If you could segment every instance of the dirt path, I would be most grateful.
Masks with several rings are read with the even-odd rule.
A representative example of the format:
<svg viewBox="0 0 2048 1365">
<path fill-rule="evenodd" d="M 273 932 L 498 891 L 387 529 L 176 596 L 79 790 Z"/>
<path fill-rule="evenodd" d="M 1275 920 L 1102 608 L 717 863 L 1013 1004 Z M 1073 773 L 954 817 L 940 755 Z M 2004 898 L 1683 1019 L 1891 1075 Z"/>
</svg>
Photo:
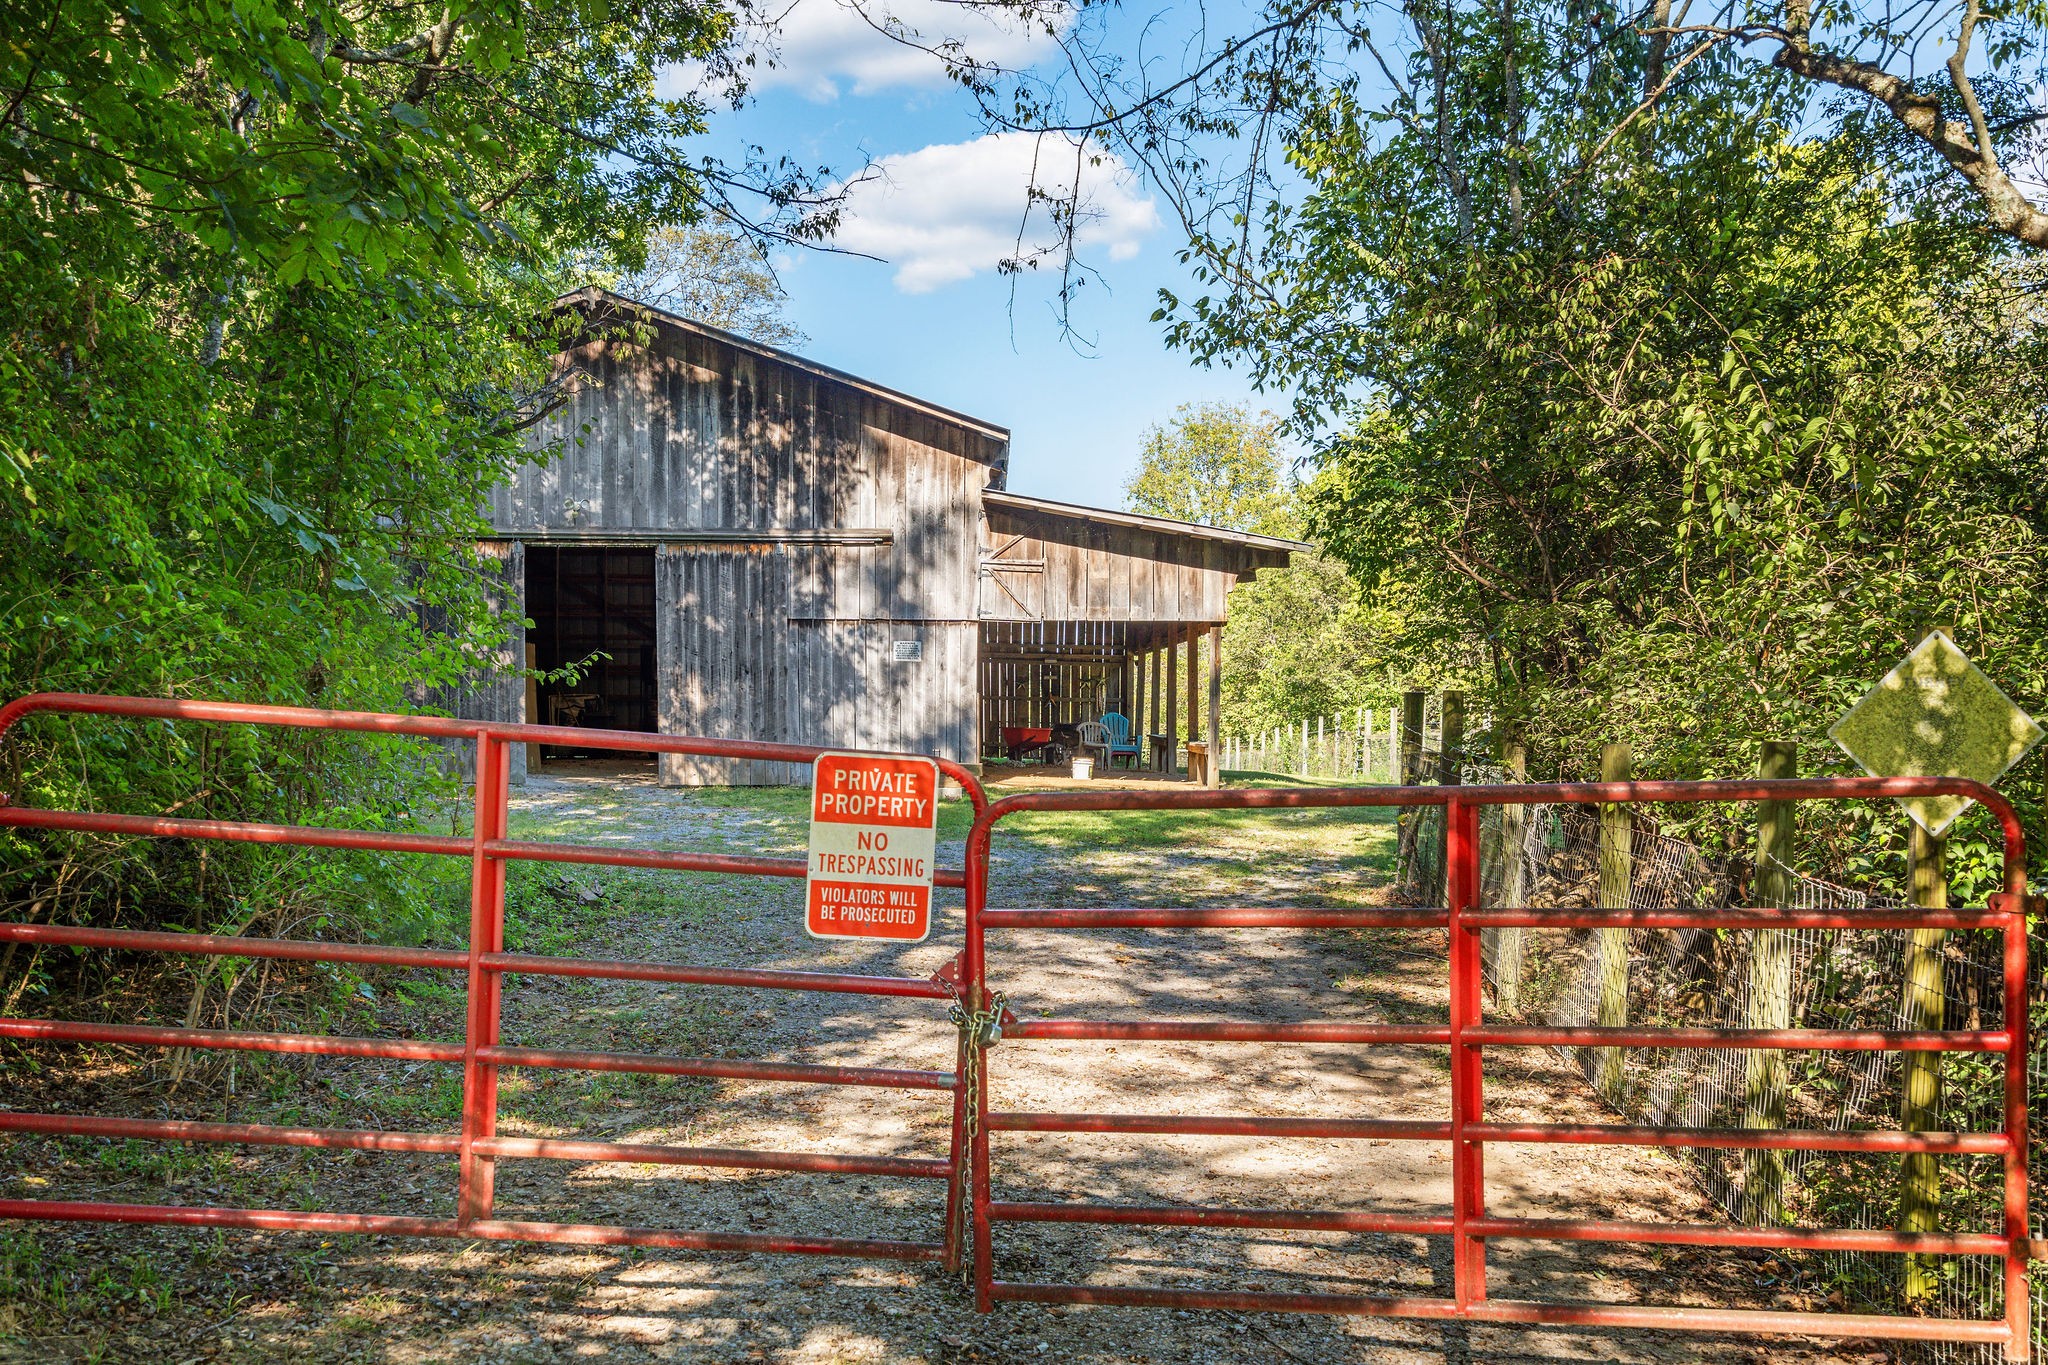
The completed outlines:
<svg viewBox="0 0 2048 1365">
<path fill-rule="evenodd" d="M 1886 1360 L 1882 1347 L 1445 1326 L 1366 1319 L 1003 1306 L 984 1318 L 937 1268 L 860 1262 L 17 1224 L 0 1228 L 0 1359 L 549 1361 L 1278 1362 Z M 1440 1020 L 1445 1006 L 1442 936 L 1427 933 L 1010 933 L 991 942 L 991 976 L 1022 1016 Z M 1045 818 L 1001 841 L 992 887 L 995 904 L 1363 903 L 1380 895 L 1391 827 L 1366 813 L 1273 813 L 1172 825 L 1146 818 Z M 1010 1042 L 995 1049 L 992 1104 L 1001 1109 L 1440 1118 L 1449 1101 L 1443 1050 L 1217 1044 Z M 1007 1134 L 996 1137 L 997 1198 L 1448 1211 L 1449 1161 L 1439 1144 Z M 507 990 L 507 1042 L 950 1069 L 954 1033 L 932 1002 L 759 995 L 675 986 L 514 978 Z M 930 942 L 906 948 L 813 942 L 802 933 L 800 884 L 522 868 L 513 890 L 512 947 L 534 951 L 928 975 L 960 942 L 957 897 Z M 530 1071 L 506 1075 L 502 1132 L 813 1151 L 943 1155 L 948 1117 L 943 1095 Z M 508 1161 L 499 1174 L 499 1216 L 737 1230 L 791 1229 L 859 1237 L 933 1237 L 943 1201 L 937 1182 Z M 997 1230 L 1003 1278 L 1379 1293 L 1448 1293 L 1447 1247 L 1415 1237 L 1006 1225 Z M 143 1202 L 253 1202 L 442 1215 L 452 1211 L 451 1161 L 252 1152 L 165 1159 L 45 1139 L 8 1145 L 2 1190 L 13 1198 L 85 1192 Z M 515 835 L 774 852 L 801 850 L 801 795 L 677 792 L 618 778 L 538 777 L 519 800 Z M 45 1075 L 36 1085 L 98 1110 L 426 1128 L 446 1125 L 454 1102 L 448 1075 L 369 1063 L 329 1063 L 167 1108 L 107 1069 Z M 1505 1297 L 1818 1307 L 1772 1263 L 1683 1253 L 1505 1243 L 1493 1250 L 1490 1292 Z M 1713 1216 L 1673 1164 L 1649 1151 L 1507 1148 L 1487 1154 L 1492 1205 L 1503 1212 L 1703 1220 Z M 1574 1069 L 1534 1053 L 1489 1062 L 1490 1117 L 1602 1119 Z M 386 982 L 380 1008 L 393 1031 L 447 1037 L 460 1002 L 444 983 Z"/>
</svg>

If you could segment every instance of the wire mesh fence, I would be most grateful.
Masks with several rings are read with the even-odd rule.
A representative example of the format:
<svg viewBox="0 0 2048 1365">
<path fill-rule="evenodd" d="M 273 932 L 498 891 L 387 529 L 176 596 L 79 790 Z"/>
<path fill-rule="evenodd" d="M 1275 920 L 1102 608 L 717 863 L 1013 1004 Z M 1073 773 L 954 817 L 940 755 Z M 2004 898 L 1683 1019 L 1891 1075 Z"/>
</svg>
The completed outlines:
<svg viewBox="0 0 2048 1365">
<path fill-rule="evenodd" d="M 1998 1028 L 2002 1017 L 2001 947 L 1989 931 L 1502 929 L 1485 931 L 1481 952 L 1493 1013 L 1513 1021 L 1561 1026 L 1630 1024 L 1851 1029 Z M 1870 1052 L 1770 1053 L 1751 1049 L 1560 1049 L 1615 1112 L 1629 1121 L 1683 1127 L 1898 1128 L 1909 1086 L 1933 1085 L 1933 1118 L 1942 1129 L 1995 1129 L 2001 1124 L 2001 1062 L 1995 1055 Z M 1640 809 L 1535 805 L 1482 809 L 1481 903 L 1543 907 L 1718 908 L 1734 904 L 1728 862 L 1664 831 Z M 2003 1175 L 1996 1157 L 1947 1157 L 1907 1179 L 1899 1157 L 1754 1150 L 1673 1149 L 1686 1172 L 1731 1220 L 1867 1228 L 1900 1227 L 1902 1199 L 1938 1199 L 1937 1222 L 1946 1230 L 1997 1228 Z M 1992 1258 L 1777 1253 L 1784 1291 L 1813 1305 L 1896 1311 L 1903 1301 L 1932 1316 L 1985 1317 L 2002 1313 L 2003 1267 Z M 1444 885 L 1443 810 L 1432 806 L 1404 813 L 1399 846 L 1399 888 L 1407 900 L 1440 901 Z M 1900 903 L 1783 867 L 1788 904 L 1797 908 L 1856 908 Z M 1915 1346 L 1916 1359 L 1965 1365 L 2002 1359 L 1997 1348 L 1940 1343 Z M 2029 1059 L 2030 1107 L 2038 1116 L 2048 1095 L 2048 1072 L 2037 1050 Z M 2040 1236 L 2044 1156 L 2038 1123 L 2034 1130 L 2034 1235 Z M 1470 766 L 1467 781 L 1503 781 L 1499 772 Z M 2036 1349 L 2044 1342 L 2039 1298 L 2033 1306 Z"/>
</svg>

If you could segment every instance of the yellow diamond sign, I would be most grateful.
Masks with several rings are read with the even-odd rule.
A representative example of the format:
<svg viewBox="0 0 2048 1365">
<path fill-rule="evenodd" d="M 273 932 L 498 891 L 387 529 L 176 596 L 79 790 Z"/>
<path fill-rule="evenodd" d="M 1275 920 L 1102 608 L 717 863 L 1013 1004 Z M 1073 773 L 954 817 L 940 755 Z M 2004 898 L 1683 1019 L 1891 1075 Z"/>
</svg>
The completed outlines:
<svg viewBox="0 0 2048 1365">
<path fill-rule="evenodd" d="M 1829 736 L 1872 776 L 1954 776 L 1992 784 L 2045 737 L 2043 729 L 1952 643 L 1946 634 L 1938 630 L 1930 634 L 1828 731 Z M 1929 796 L 1900 800 L 1909 815 L 1935 836 L 1941 834 L 1972 802 L 1965 796 Z"/>
</svg>

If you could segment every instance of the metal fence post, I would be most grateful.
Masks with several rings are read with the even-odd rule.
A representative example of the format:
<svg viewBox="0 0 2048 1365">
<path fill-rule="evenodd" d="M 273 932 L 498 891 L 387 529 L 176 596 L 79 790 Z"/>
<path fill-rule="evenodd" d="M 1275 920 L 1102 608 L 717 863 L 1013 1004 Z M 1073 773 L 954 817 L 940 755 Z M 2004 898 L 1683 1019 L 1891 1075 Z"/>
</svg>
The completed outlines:
<svg viewBox="0 0 2048 1365">
<path fill-rule="evenodd" d="M 1628 909 L 1632 882 L 1632 810 L 1627 804 L 1605 803 L 1600 806 L 1599 903 L 1603 908 Z M 1627 928 L 1613 927 L 1598 930 L 1599 993 L 1596 1022 L 1601 1027 L 1622 1027 L 1628 1023 L 1629 949 Z M 1594 1084 L 1610 1101 L 1618 1099 L 1623 1087 L 1625 1059 L 1621 1048 L 1594 1049 Z M 1632 749 L 1627 742 L 1605 744 L 1601 757 L 1602 782 L 1628 782 L 1632 775 Z"/>
<path fill-rule="evenodd" d="M 471 906 L 467 975 L 467 1003 L 463 1071 L 463 1113 L 459 1164 L 458 1223 L 466 1224 L 489 1218 L 493 1206 L 494 1161 L 475 1152 L 475 1143 L 494 1136 L 497 1099 L 497 1067 L 478 1058 L 479 1049 L 496 1046 L 499 1040 L 502 975 L 482 965 L 482 956 L 503 951 L 505 864 L 485 848 L 489 842 L 505 839 L 508 822 L 508 781 L 506 743 L 486 730 L 477 736 L 473 831 Z"/>
<path fill-rule="evenodd" d="M 1466 1138 L 1466 1125 L 1483 1120 L 1483 1057 L 1478 1045 L 1465 1042 L 1465 1033 L 1482 1022 L 1482 975 L 1478 932 L 1465 923 L 1465 912 L 1475 907 L 1480 886 L 1478 808 L 1453 797 L 1444 808 L 1446 839 L 1446 901 L 1449 931 L 1452 1093 L 1453 1263 L 1454 1297 L 1460 1308 L 1485 1299 L 1485 1242 L 1468 1231 L 1469 1221 L 1485 1216 L 1482 1143 Z"/>
<path fill-rule="evenodd" d="M 1752 936 L 1749 976 L 1748 1028 L 1782 1030 L 1791 1028 L 1792 982 L 1792 932 L 1784 929 L 1758 929 Z M 1755 902 L 1760 908 L 1789 909 L 1791 900 L 1790 861 L 1793 855 L 1795 804 L 1788 801 L 1760 802 L 1756 843 Z M 1787 1065 L 1783 1051 L 1753 1048 L 1747 1055 L 1745 1127 L 1778 1130 L 1786 1125 Z M 1744 1153 L 1744 1191 L 1751 1220 L 1763 1223 L 1784 1222 L 1785 1155 L 1779 1150 L 1751 1149 Z M 1797 746 L 1791 742 L 1764 741 L 1758 775 L 1766 780 L 1797 777 Z"/>
<path fill-rule="evenodd" d="M 976 1312 L 985 1313 L 993 1310 L 992 1233 L 986 1063 L 986 1052 L 970 1026 L 963 1026 L 961 1083 L 965 1090 L 968 1141 L 966 1155 L 971 1271 Z M 987 903 L 992 828 L 982 812 L 971 829 L 965 854 L 964 931 L 960 973 L 962 1005 L 969 1016 L 990 1007 L 991 998 L 986 987 L 986 964 L 983 916 Z"/>
</svg>

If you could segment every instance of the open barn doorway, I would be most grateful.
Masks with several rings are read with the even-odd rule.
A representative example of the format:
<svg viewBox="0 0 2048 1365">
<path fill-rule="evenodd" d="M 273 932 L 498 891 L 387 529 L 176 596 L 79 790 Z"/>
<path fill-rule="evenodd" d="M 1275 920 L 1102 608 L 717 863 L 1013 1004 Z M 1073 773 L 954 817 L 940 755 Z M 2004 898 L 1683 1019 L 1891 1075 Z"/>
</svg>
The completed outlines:
<svg viewBox="0 0 2048 1365">
<path fill-rule="evenodd" d="M 526 553 L 526 604 L 533 626 L 528 635 L 534 665 L 546 674 L 577 666 L 576 678 L 544 680 L 536 689 L 535 718 L 546 724 L 655 732 L 659 722 L 655 676 L 656 631 L 654 550 L 648 547 L 528 546 Z M 652 767 L 654 758 L 549 745 L 541 747 L 541 761 L 584 760 Z"/>
</svg>

